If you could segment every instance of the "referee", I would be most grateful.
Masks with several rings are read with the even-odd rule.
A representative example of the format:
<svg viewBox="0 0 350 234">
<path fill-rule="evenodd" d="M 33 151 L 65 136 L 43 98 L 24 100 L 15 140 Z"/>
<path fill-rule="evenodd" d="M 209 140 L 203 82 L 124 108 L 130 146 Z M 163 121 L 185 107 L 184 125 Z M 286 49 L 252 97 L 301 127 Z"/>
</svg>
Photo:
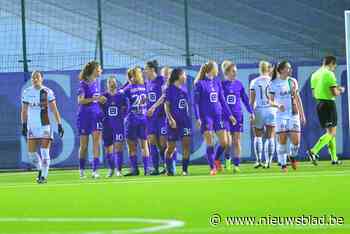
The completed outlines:
<svg viewBox="0 0 350 234">
<path fill-rule="evenodd" d="M 326 130 L 326 133 L 320 137 L 316 144 L 307 152 L 310 159 L 314 165 L 317 165 L 316 159 L 319 158 L 318 154 L 323 147 L 327 145 L 332 161 L 332 165 L 340 164 L 340 161 L 338 161 L 336 149 L 336 137 L 337 115 L 335 97 L 340 95 L 345 92 L 345 88 L 338 85 L 336 79 L 334 72 L 336 67 L 336 58 L 333 56 L 326 56 L 323 60 L 323 65 L 315 72 L 313 74 L 311 78 L 311 87 L 313 95 L 317 102 L 317 113 L 321 127 Z"/>
</svg>

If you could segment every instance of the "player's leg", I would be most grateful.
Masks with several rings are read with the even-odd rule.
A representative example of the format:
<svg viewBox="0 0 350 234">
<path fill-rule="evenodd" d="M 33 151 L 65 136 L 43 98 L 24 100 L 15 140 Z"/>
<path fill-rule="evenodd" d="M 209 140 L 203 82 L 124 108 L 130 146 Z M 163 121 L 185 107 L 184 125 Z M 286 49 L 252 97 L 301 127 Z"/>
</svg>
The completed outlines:
<svg viewBox="0 0 350 234">
<path fill-rule="evenodd" d="M 191 137 L 189 136 L 184 136 L 182 139 L 183 154 L 182 165 L 182 174 L 185 176 L 189 175 L 188 174 L 188 168 L 190 159 L 191 141 Z"/>
<path fill-rule="evenodd" d="M 206 149 L 206 154 L 209 166 L 211 171 L 210 172 L 211 175 L 215 175 L 217 173 L 216 168 L 214 162 L 214 139 L 213 141 L 214 136 L 214 132 L 213 131 L 207 130 L 206 132 L 205 130 L 203 134 L 204 140 L 207 146 Z"/>
<path fill-rule="evenodd" d="M 335 128 L 337 120 L 336 117 L 336 112 L 335 107 L 334 107 L 326 102 L 319 102 L 317 105 L 317 113 L 321 127 L 326 129 L 326 133 L 320 137 L 316 144 L 307 152 L 310 159 L 313 163 L 315 165 L 317 165 L 316 159 L 318 158 L 318 154 L 323 147 L 327 145 L 328 145 L 335 135 L 335 133 L 333 136 L 333 132 L 335 132 Z"/>
<path fill-rule="evenodd" d="M 158 143 L 158 146 L 160 162 L 159 164 L 164 166 L 164 167 L 161 171 L 160 169 L 160 174 L 164 174 L 166 170 L 165 169 L 165 150 L 167 146 L 167 136 L 168 132 L 166 124 L 166 120 L 161 118 L 159 121 L 160 121 L 160 125 L 159 130 L 160 128 L 160 135 Z M 173 155 L 173 166 L 175 165 L 176 167 L 176 155 Z M 175 149 L 174 154 L 176 154 L 176 150 Z"/>
<path fill-rule="evenodd" d="M 113 144 L 111 144 L 107 146 L 105 144 L 105 151 L 107 164 L 109 169 L 108 173 L 106 177 L 109 178 L 113 176 L 114 175 L 115 163 L 114 152 L 114 148 Z"/>
<path fill-rule="evenodd" d="M 98 172 L 100 160 L 100 153 L 101 135 L 101 131 L 93 131 L 92 135 L 93 147 L 93 154 L 92 171 L 92 177 L 95 178 L 99 178 L 99 174 Z"/>
<path fill-rule="evenodd" d="M 234 167 L 234 172 L 238 172 L 240 171 L 239 167 L 240 163 L 241 151 L 241 132 L 233 132 L 232 136 L 233 142 L 233 149 L 234 155 L 233 159 Z"/>
<path fill-rule="evenodd" d="M 87 158 L 88 149 L 89 139 L 89 135 L 80 135 L 80 139 L 79 154 L 79 162 L 80 178 L 85 178 L 85 166 Z"/>
<path fill-rule="evenodd" d="M 253 141 L 254 153 L 256 158 L 256 162 L 254 168 L 258 168 L 262 166 L 262 157 L 263 145 L 263 141 L 262 137 L 264 132 L 263 133 L 263 128 L 260 129 L 260 128 L 255 127 L 254 132 L 254 143 Z"/>
<path fill-rule="evenodd" d="M 264 133 L 264 121 L 263 110 L 261 109 L 256 109 L 255 112 L 254 130 L 254 134 L 253 147 L 256 160 L 254 168 L 258 168 L 262 166 L 261 159 L 262 161 L 263 143 L 263 139 L 262 137 Z"/>
<path fill-rule="evenodd" d="M 266 168 L 270 168 L 273 158 L 273 156 L 275 152 L 275 127 L 273 126 L 266 126 L 266 138 L 264 146 L 265 156 L 265 163 L 264 167 Z"/>
<path fill-rule="evenodd" d="M 220 118 L 214 118 L 213 122 L 213 126 L 214 130 L 215 131 L 219 141 L 219 143 L 216 150 L 215 159 L 215 166 L 217 171 L 222 171 L 222 167 L 220 158 L 223 152 L 224 152 L 228 145 L 227 143 L 228 141 L 227 137 L 228 133 L 226 128 L 225 123 L 222 118 L 218 117 Z"/>
<path fill-rule="evenodd" d="M 39 144 L 39 140 L 37 139 L 29 139 L 27 140 L 28 154 L 28 158 L 31 164 L 33 164 L 38 172 L 37 181 L 39 183 L 41 182 L 42 172 L 42 161 L 40 156 L 37 152 L 37 148 Z"/>
<path fill-rule="evenodd" d="M 43 138 L 40 142 L 40 149 L 42 164 L 42 174 L 41 172 L 42 179 L 42 183 L 46 183 L 47 181 L 50 164 L 51 160 L 50 159 L 50 148 L 52 139 Z"/>
<path fill-rule="evenodd" d="M 230 171 L 232 167 L 231 164 L 232 166 L 231 156 L 231 152 L 233 149 L 233 138 L 231 133 L 229 132 L 227 135 L 227 143 L 228 147 L 226 148 L 224 152 L 225 162 L 225 166 L 226 170 Z"/>
<path fill-rule="evenodd" d="M 293 169 L 296 170 L 297 166 L 297 159 L 300 146 L 301 132 L 300 134 L 301 130 L 300 122 L 299 118 L 292 117 L 289 121 L 289 126 L 290 146 L 290 161 Z"/>
<path fill-rule="evenodd" d="M 176 147 L 176 143 L 175 139 L 170 139 L 172 140 L 168 140 L 167 145 L 167 147 L 165 151 L 165 156 L 166 168 L 167 174 L 168 176 L 172 176 L 174 175 L 173 166 L 173 162 L 172 157 Z"/>
<path fill-rule="evenodd" d="M 115 163 L 114 154 L 114 149 L 113 144 L 115 140 L 115 137 L 113 131 L 110 129 L 103 128 L 102 135 L 104 147 L 106 158 L 107 164 L 109 169 L 106 177 L 109 178 L 113 176 L 114 174 Z"/>
<path fill-rule="evenodd" d="M 130 169 L 129 173 L 125 174 L 125 176 L 135 176 L 139 175 L 139 171 L 137 161 L 137 143 L 135 140 L 128 138 L 127 140 L 128 150 L 130 165 Z"/>
<path fill-rule="evenodd" d="M 159 159 L 158 142 L 158 138 L 156 134 L 150 134 L 149 136 L 148 134 L 148 139 L 150 155 L 152 159 L 153 169 L 153 170 L 151 173 L 151 175 L 159 175 Z"/>
<path fill-rule="evenodd" d="M 219 143 L 218 141 L 220 147 L 224 150 L 228 147 L 228 141 L 227 136 L 228 134 L 226 130 L 224 129 L 220 129 L 222 130 L 216 131 L 216 135 L 218 139 Z M 222 170 L 221 163 L 220 159 L 216 164 L 215 162 L 216 169 L 220 171 Z"/>
<path fill-rule="evenodd" d="M 122 176 L 123 157 L 124 143 L 124 138 L 119 141 L 118 141 L 114 144 L 115 156 L 115 172 L 116 176 Z"/>
<path fill-rule="evenodd" d="M 150 161 L 149 152 L 148 141 L 145 139 L 141 139 L 140 142 L 141 150 L 143 161 L 144 171 L 144 175 L 146 176 L 150 174 L 149 169 L 149 165 Z"/>
<path fill-rule="evenodd" d="M 288 133 L 286 132 L 279 132 L 278 135 L 278 143 L 277 148 L 278 162 L 280 163 L 282 171 L 286 172 L 287 170 L 287 163 L 288 145 L 287 147 Z"/>
</svg>

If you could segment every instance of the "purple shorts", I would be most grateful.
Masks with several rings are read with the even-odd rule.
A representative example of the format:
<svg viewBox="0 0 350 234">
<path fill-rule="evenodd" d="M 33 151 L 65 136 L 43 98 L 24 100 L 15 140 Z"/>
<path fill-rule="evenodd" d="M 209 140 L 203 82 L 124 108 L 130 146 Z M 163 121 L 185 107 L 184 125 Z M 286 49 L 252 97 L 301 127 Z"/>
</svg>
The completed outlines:
<svg viewBox="0 0 350 234">
<path fill-rule="evenodd" d="M 148 118 L 147 121 L 147 131 L 148 135 L 164 136 L 167 135 L 167 130 L 166 117 L 161 116 L 161 117 Z"/>
<path fill-rule="evenodd" d="M 96 113 L 79 113 L 78 115 L 77 122 L 78 134 L 81 135 L 89 135 L 96 131 L 101 131 L 102 129 L 102 124 L 100 114 Z"/>
<path fill-rule="evenodd" d="M 232 133 L 235 132 L 243 132 L 243 113 L 233 113 L 233 115 L 236 119 L 237 122 L 236 125 L 232 125 L 231 121 L 229 119 L 225 119 L 224 121 L 225 129 L 230 132 Z"/>
<path fill-rule="evenodd" d="M 143 140 L 147 140 L 147 130 L 146 126 L 147 124 L 147 120 L 145 119 L 139 119 L 131 118 L 127 118 L 125 122 L 125 135 L 128 140 L 130 140 L 135 141 L 139 139 Z"/>
<path fill-rule="evenodd" d="M 213 131 L 217 132 L 218 131 L 225 130 L 225 127 L 224 122 L 222 116 L 213 117 L 209 116 L 204 117 L 206 118 L 201 118 L 201 131 L 202 135 L 205 131 Z"/>
<path fill-rule="evenodd" d="M 103 128 L 102 133 L 103 142 L 105 147 L 111 146 L 112 145 L 116 143 L 120 143 L 124 141 L 125 138 L 124 133 L 124 128 L 123 124 L 120 124 L 120 126 L 114 128 L 108 127 L 107 126 Z"/>
<path fill-rule="evenodd" d="M 192 134 L 192 127 L 191 120 L 186 120 L 188 121 L 176 121 L 177 127 L 176 129 L 170 127 L 170 126 L 167 122 L 167 128 L 168 136 L 167 134 L 168 141 L 177 141 L 183 138 L 184 137 L 190 137 Z"/>
</svg>

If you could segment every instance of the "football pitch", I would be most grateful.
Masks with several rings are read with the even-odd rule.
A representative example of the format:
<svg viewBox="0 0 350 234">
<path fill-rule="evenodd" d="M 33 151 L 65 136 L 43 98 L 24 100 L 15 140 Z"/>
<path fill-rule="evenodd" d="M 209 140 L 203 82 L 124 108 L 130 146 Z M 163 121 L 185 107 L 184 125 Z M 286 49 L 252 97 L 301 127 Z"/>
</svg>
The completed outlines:
<svg viewBox="0 0 350 234">
<path fill-rule="evenodd" d="M 137 233 L 196 233 L 200 234 L 211 233 L 283 233 L 287 234 L 304 233 L 350 233 L 350 161 L 345 161 L 341 166 L 333 166 L 328 162 L 322 162 L 316 167 L 307 162 L 301 164 L 296 172 L 289 168 L 288 173 L 282 173 L 276 165 L 269 169 L 254 169 L 252 164 L 242 164 L 240 173 L 224 172 L 215 176 L 209 176 L 208 166 L 190 166 L 190 176 L 126 177 L 101 178 L 97 180 L 90 179 L 80 180 L 77 171 L 50 171 L 49 183 L 39 185 L 34 182 L 35 172 L 0 173 L 0 233 L 15 233 L 32 234 L 37 233 L 90 234 Z M 295 219 L 303 223 L 285 224 L 286 220 Z M 101 176 L 105 175 L 107 171 L 101 170 Z"/>
</svg>

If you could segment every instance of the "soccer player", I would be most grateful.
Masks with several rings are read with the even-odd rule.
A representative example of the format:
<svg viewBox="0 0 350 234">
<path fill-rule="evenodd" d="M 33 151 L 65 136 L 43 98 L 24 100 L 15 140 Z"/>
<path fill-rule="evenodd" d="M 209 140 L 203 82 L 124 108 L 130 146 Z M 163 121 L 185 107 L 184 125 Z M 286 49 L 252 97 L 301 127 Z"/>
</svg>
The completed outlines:
<svg viewBox="0 0 350 234">
<path fill-rule="evenodd" d="M 176 149 L 176 141 L 182 140 L 183 153 L 182 168 L 182 173 L 184 176 L 188 175 L 188 169 L 190 154 L 191 138 L 191 120 L 188 103 L 189 103 L 189 97 L 186 86 L 186 80 L 187 78 L 185 72 L 179 68 L 175 68 L 172 72 L 170 77 L 168 81 L 168 86 L 165 93 L 165 110 L 167 118 L 167 123 L 168 141 L 165 156 L 166 154 L 166 159 L 167 175 L 171 176 L 174 175 L 173 164 L 172 156 Z"/>
<path fill-rule="evenodd" d="M 109 171 L 107 177 L 112 177 L 115 171 L 116 176 L 122 176 L 123 153 L 124 141 L 124 119 L 127 107 L 126 101 L 122 94 L 117 92 L 117 82 L 115 76 L 110 76 L 107 81 L 107 88 L 108 92 L 104 93 L 101 97 L 101 103 L 102 109 L 104 114 L 102 122 L 103 127 L 102 134 L 106 155 Z"/>
<path fill-rule="evenodd" d="M 221 162 L 219 158 L 221 153 L 225 150 L 226 168 L 229 169 L 231 168 L 230 151 L 231 151 L 230 146 L 232 145 L 234 153 L 233 161 L 234 165 L 234 172 L 239 172 L 240 159 L 241 151 L 241 132 L 243 132 L 243 114 L 241 105 L 241 101 L 242 101 L 246 109 L 250 114 L 251 122 L 254 118 L 253 110 L 249 102 L 248 96 L 246 93 L 242 83 L 236 78 L 237 71 L 237 67 L 233 62 L 225 60 L 222 64 L 222 71 L 225 78 L 222 82 L 223 91 L 226 102 L 236 120 L 236 124 L 234 126 L 228 117 L 229 116 L 224 115 L 224 123 L 226 128 L 228 145 L 227 149 L 222 149 L 220 145 L 218 146 L 215 163 L 217 167 L 221 167 Z"/>
<path fill-rule="evenodd" d="M 89 135 L 92 135 L 93 147 L 92 177 L 92 178 L 99 179 L 98 166 L 99 168 L 100 146 L 102 125 L 101 120 L 102 112 L 99 104 L 101 96 L 100 95 L 100 89 L 99 82 L 97 79 L 102 73 L 102 69 L 98 62 L 94 61 L 91 61 L 85 65 L 79 75 L 80 82 L 78 92 L 78 105 L 79 103 L 77 123 L 78 132 L 80 137 L 79 158 L 80 178 L 85 179 L 85 165 L 87 156 L 89 140 Z"/>
<path fill-rule="evenodd" d="M 275 149 L 275 138 L 274 140 L 276 121 L 276 111 L 271 106 L 269 99 L 268 91 L 270 83 L 271 66 L 269 62 L 265 61 L 261 61 L 259 64 L 259 68 L 260 76 L 253 80 L 250 84 L 250 103 L 254 110 L 255 117 L 254 126 L 254 151 L 256 159 L 255 168 L 258 168 L 262 166 L 269 168 L 272 162 L 273 156 Z M 264 146 L 265 158 L 265 165 L 262 164 L 263 140 L 264 128 L 266 138 Z"/>
<path fill-rule="evenodd" d="M 162 95 L 165 84 L 165 80 L 163 76 L 158 75 L 159 69 L 158 62 L 155 60 L 146 62 L 145 70 L 145 74 L 148 80 L 147 80 L 146 84 L 148 95 L 147 127 L 148 139 L 150 150 L 150 154 L 152 158 L 153 166 L 154 169 L 151 174 L 154 175 L 159 175 L 159 155 L 164 160 L 164 154 L 166 146 L 166 125 L 164 108 L 163 103 L 155 108 L 155 105 Z"/>
<path fill-rule="evenodd" d="M 21 123 L 22 121 L 22 135 L 27 138 L 28 152 L 28 157 L 31 163 L 34 164 L 38 171 L 37 183 L 46 183 L 47 181 L 50 163 L 50 154 L 49 154 L 51 143 L 53 139 L 53 131 L 50 124 L 49 111 L 53 113 L 58 126 L 58 130 L 60 137 L 63 137 L 64 131 L 62 126 L 60 114 L 57 107 L 53 91 L 47 87 L 43 85 L 43 74 L 39 71 L 33 71 L 31 77 L 32 86 L 25 89 L 22 94 Z M 38 147 L 40 147 L 40 157 L 37 151 Z"/>
<path fill-rule="evenodd" d="M 326 129 L 326 133 L 320 137 L 317 143 L 308 151 L 308 155 L 311 161 L 316 165 L 317 165 L 316 159 L 319 159 L 318 153 L 323 147 L 327 145 L 330 153 L 333 165 L 341 164 L 339 160 L 338 160 L 336 148 L 336 137 L 337 115 L 336 107 L 335 98 L 345 92 L 345 88 L 338 85 L 336 79 L 334 72 L 336 67 L 336 58 L 333 56 L 328 56 L 323 59 L 323 63 L 322 67 L 317 70 L 311 77 L 311 87 L 314 97 L 317 101 L 317 113 L 321 127 Z"/>
<path fill-rule="evenodd" d="M 278 138 L 278 143 L 277 150 L 278 160 L 281 165 L 282 171 L 287 172 L 287 155 L 290 155 L 291 164 L 294 171 L 297 167 L 297 163 L 296 159 L 300 145 L 300 137 L 301 125 L 305 125 L 306 121 L 302 104 L 299 92 L 298 83 L 296 79 L 289 76 L 291 73 L 291 64 L 287 61 L 283 61 L 274 68 L 274 73 L 272 77 L 269 92 L 271 105 L 278 108 L 276 115 L 276 131 Z M 287 145 L 288 137 L 291 143 L 289 150 Z"/>
<path fill-rule="evenodd" d="M 147 133 L 146 129 L 147 119 L 146 112 L 147 114 L 147 92 L 144 80 L 142 75 L 142 71 L 138 66 L 130 70 L 131 77 L 130 84 L 120 91 L 127 100 L 128 104 L 128 108 L 125 121 L 125 135 L 127 139 L 130 163 L 130 172 L 124 176 L 137 176 L 140 174 L 137 163 L 137 145 L 138 141 L 140 141 L 142 157 L 143 157 L 144 175 L 149 175 L 149 150 L 147 140 Z"/>
<path fill-rule="evenodd" d="M 162 75 L 165 80 L 166 83 L 169 79 L 171 75 L 172 69 L 172 68 L 168 66 L 164 66 L 161 70 L 161 77 Z"/>
<path fill-rule="evenodd" d="M 223 119 L 223 115 L 226 115 L 233 125 L 236 125 L 236 120 L 230 110 L 225 100 L 220 82 L 216 80 L 218 73 L 218 68 L 217 63 L 213 61 L 209 61 L 201 66 L 200 70 L 197 75 L 194 82 L 194 109 L 196 120 L 196 126 L 200 129 L 206 143 L 207 147 L 206 151 L 207 155 L 208 163 L 210 167 L 210 175 L 217 175 L 217 169 L 214 162 L 215 158 L 214 153 L 214 131 L 219 139 L 219 143 L 224 150 L 228 146 L 224 123 Z"/>
</svg>

